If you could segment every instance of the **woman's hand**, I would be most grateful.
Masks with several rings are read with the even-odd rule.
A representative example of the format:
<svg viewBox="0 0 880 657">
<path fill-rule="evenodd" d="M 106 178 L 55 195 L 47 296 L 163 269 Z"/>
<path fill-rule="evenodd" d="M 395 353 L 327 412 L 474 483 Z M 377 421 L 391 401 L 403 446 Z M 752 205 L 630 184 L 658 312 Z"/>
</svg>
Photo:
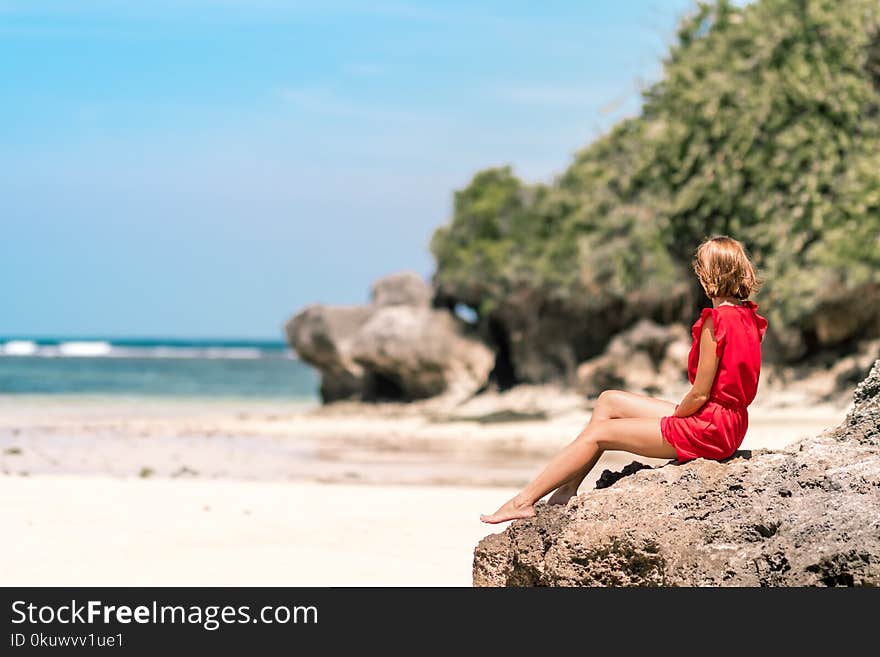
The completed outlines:
<svg viewBox="0 0 880 657">
<path fill-rule="evenodd" d="M 701 331 L 699 351 L 699 357 L 696 375 L 692 387 L 675 408 L 672 416 L 679 417 L 687 417 L 697 412 L 707 401 L 717 372 L 718 364 L 717 347 L 711 315 L 706 318 Z"/>
</svg>

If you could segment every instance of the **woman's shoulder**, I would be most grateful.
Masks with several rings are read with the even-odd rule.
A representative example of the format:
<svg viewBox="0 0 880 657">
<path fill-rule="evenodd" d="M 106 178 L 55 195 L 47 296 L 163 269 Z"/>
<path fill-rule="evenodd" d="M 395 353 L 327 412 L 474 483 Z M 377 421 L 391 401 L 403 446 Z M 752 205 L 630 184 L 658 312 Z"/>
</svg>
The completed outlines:
<svg viewBox="0 0 880 657">
<path fill-rule="evenodd" d="M 748 299 L 745 304 L 752 314 L 754 316 L 759 335 L 760 340 L 763 340 L 765 334 L 768 326 L 768 322 L 767 319 L 758 313 L 758 305 L 754 302 Z"/>
<path fill-rule="evenodd" d="M 699 316 L 693 324 L 692 327 L 692 334 L 694 338 L 698 337 L 707 319 L 712 318 L 713 324 L 717 324 L 717 308 L 707 307 L 702 309 Z"/>
<path fill-rule="evenodd" d="M 699 315 L 694 323 L 695 325 L 703 323 L 708 317 L 714 317 L 717 308 L 709 307 L 702 308 Z"/>
<path fill-rule="evenodd" d="M 700 315 L 694 323 L 691 330 L 692 337 L 695 342 L 699 341 L 703 328 L 708 321 L 711 322 L 712 332 L 715 340 L 720 346 L 723 341 L 724 335 L 724 323 L 720 318 L 718 308 L 710 307 L 702 309 Z"/>
</svg>

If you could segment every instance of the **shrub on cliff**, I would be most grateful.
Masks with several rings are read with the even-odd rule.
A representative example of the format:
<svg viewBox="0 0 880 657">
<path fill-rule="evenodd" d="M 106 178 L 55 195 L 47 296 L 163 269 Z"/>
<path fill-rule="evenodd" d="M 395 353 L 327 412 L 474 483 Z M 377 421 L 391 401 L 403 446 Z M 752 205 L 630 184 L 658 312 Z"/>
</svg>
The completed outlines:
<svg viewBox="0 0 880 657">
<path fill-rule="evenodd" d="M 624 121 L 578 153 L 570 167 L 550 185 L 524 185 L 507 167 L 482 171 L 455 196 L 453 220 L 436 231 L 431 246 L 438 265 L 434 280 L 439 301 L 473 306 L 484 327 L 493 324 L 493 339 L 508 342 L 519 380 L 571 377 L 570 364 L 594 354 L 620 326 L 641 317 L 688 320 L 705 301 L 690 272 L 691 253 L 702 238 L 717 233 L 732 234 L 746 243 L 767 282 L 758 300 L 770 318 L 769 354 L 788 361 L 880 331 L 880 5 L 874 0 L 761 0 L 741 8 L 724 0 L 700 5 L 679 27 L 677 42 L 665 60 L 663 79 L 645 91 L 642 116 Z M 564 355 L 542 369 L 519 368 L 517 362 L 549 339 L 541 324 L 550 321 Z"/>
</svg>

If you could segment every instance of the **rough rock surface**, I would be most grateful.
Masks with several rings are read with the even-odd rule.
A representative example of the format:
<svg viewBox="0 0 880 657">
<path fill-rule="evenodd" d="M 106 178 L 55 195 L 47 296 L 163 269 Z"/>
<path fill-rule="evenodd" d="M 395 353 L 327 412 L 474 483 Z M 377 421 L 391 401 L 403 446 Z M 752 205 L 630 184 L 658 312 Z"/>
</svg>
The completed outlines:
<svg viewBox="0 0 880 657">
<path fill-rule="evenodd" d="M 288 342 L 301 358 L 321 371 L 321 395 L 324 402 L 347 399 L 369 401 L 385 400 L 408 401 L 434 396 L 459 399 L 468 397 L 486 384 L 495 361 L 493 352 L 477 338 L 469 334 L 466 325 L 447 311 L 430 308 L 431 288 L 414 273 L 403 272 L 378 280 L 372 288 L 372 304 L 360 306 L 327 306 L 316 304 L 305 307 L 290 319 L 285 326 Z"/>
<path fill-rule="evenodd" d="M 553 586 L 669 586 L 823 586 L 880 585 L 880 363 L 876 361 L 868 377 L 855 389 L 853 410 L 841 425 L 813 438 L 801 440 L 780 451 L 740 452 L 726 462 L 702 460 L 636 471 L 604 489 L 581 494 L 564 507 L 539 506 L 536 518 L 514 522 L 503 533 L 487 536 L 476 546 L 473 568 L 474 586 L 548 585 Z"/>
</svg>

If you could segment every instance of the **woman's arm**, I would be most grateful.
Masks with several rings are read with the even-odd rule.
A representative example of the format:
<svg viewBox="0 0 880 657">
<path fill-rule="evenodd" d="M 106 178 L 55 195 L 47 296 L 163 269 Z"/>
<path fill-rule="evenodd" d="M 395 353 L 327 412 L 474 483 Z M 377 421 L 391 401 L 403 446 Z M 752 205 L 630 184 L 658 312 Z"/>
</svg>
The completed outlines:
<svg viewBox="0 0 880 657">
<path fill-rule="evenodd" d="M 674 410 L 673 416 L 680 417 L 690 416 L 699 410 L 709 398 L 709 394 L 716 375 L 718 364 L 718 357 L 716 351 L 717 346 L 712 319 L 709 315 L 703 324 L 700 337 L 699 357 L 695 379 L 691 388 Z"/>
</svg>

